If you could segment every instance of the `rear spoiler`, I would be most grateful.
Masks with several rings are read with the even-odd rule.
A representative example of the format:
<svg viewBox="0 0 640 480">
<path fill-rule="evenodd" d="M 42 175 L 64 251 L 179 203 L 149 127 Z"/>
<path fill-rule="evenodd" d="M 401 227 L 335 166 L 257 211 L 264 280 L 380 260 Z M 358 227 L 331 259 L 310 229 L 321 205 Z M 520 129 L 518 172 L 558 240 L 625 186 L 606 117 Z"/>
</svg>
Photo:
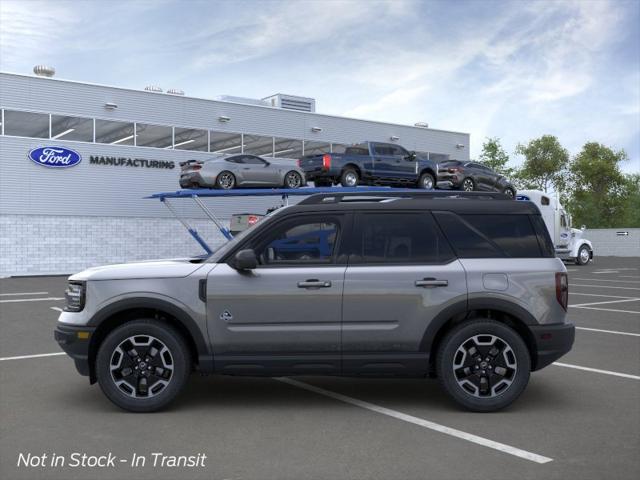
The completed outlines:
<svg viewBox="0 0 640 480">
<path fill-rule="evenodd" d="M 200 160 L 196 160 L 192 159 L 184 162 L 180 162 L 179 165 L 181 167 L 186 166 L 192 164 L 204 163 L 204 161 Z"/>
</svg>

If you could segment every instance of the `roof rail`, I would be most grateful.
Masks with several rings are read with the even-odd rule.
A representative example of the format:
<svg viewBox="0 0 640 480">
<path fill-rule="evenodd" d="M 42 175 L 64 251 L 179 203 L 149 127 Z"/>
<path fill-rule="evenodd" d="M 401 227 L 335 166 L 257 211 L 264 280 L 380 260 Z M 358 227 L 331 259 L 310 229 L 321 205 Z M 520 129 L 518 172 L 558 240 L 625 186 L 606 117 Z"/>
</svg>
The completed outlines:
<svg viewBox="0 0 640 480">
<path fill-rule="evenodd" d="M 317 193 L 302 200 L 298 205 L 322 204 L 330 203 L 351 202 L 380 202 L 398 199 L 452 199 L 469 200 L 473 199 L 482 200 L 510 200 L 512 198 L 502 193 L 486 192 L 466 192 L 439 190 L 426 191 L 411 189 L 391 189 L 388 191 L 370 191 L 365 194 L 358 192 L 340 192 L 340 189 L 336 188 L 335 192 Z"/>
</svg>

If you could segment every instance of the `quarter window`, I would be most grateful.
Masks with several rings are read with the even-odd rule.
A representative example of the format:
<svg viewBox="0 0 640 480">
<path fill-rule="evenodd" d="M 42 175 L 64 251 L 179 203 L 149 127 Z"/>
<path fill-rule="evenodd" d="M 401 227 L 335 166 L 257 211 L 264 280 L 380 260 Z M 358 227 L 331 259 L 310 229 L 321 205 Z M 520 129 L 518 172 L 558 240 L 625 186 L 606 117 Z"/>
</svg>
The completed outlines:
<svg viewBox="0 0 640 480">
<path fill-rule="evenodd" d="M 381 264 L 435 264 L 446 263 L 454 258 L 453 252 L 429 213 L 405 213 L 395 212 L 393 213 L 379 213 L 363 214 L 358 217 L 359 231 L 358 240 L 354 248 L 354 255 L 350 258 L 350 263 Z"/>
</svg>

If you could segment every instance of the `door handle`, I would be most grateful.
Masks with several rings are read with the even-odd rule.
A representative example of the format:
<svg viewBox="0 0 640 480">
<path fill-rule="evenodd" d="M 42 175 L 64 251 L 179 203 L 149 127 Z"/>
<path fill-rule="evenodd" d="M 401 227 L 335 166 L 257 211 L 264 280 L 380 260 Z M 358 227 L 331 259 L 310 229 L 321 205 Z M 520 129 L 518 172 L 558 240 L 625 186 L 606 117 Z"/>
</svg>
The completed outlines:
<svg viewBox="0 0 640 480">
<path fill-rule="evenodd" d="M 297 283 L 298 288 L 328 288 L 332 286 L 331 281 L 322 281 L 315 279 L 308 279 L 310 280 L 302 281 Z"/>
<path fill-rule="evenodd" d="M 429 288 L 440 287 L 444 287 L 448 286 L 448 280 L 440 280 L 433 278 L 423 278 L 425 279 L 415 281 L 415 286 L 418 287 Z"/>
</svg>

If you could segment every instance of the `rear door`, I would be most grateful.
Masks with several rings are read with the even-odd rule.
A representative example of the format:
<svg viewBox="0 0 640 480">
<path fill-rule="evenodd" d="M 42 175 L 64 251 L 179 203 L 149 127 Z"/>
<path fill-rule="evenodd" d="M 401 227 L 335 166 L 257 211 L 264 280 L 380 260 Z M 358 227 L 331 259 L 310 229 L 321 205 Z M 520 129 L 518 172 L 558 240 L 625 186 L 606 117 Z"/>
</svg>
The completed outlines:
<svg viewBox="0 0 640 480">
<path fill-rule="evenodd" d="M 386 179 L 393 178 L 394 172 L 394 167 L 396 160 L 393 149 L 389 145 L 372 143 L 371 146 L 373 157 L 373 165 L 374 176 L 377 178 Z"/>
<path fill-rule="evenodd" d="M 465 272 L 429 212 L 411 211 L 394 211 L 386 213 L 363 212 L 355 215 L 354 233 L 344 287 L 342 347 L 343 357 L 343 370 L 345 374 L 362 374 L 368 372 L 399 374 L 413 374 L 426 371 L 428 354 L 421 345 L 431 321 L 446 308 L 465 310 L 467 295 Z"/>
</svg>

